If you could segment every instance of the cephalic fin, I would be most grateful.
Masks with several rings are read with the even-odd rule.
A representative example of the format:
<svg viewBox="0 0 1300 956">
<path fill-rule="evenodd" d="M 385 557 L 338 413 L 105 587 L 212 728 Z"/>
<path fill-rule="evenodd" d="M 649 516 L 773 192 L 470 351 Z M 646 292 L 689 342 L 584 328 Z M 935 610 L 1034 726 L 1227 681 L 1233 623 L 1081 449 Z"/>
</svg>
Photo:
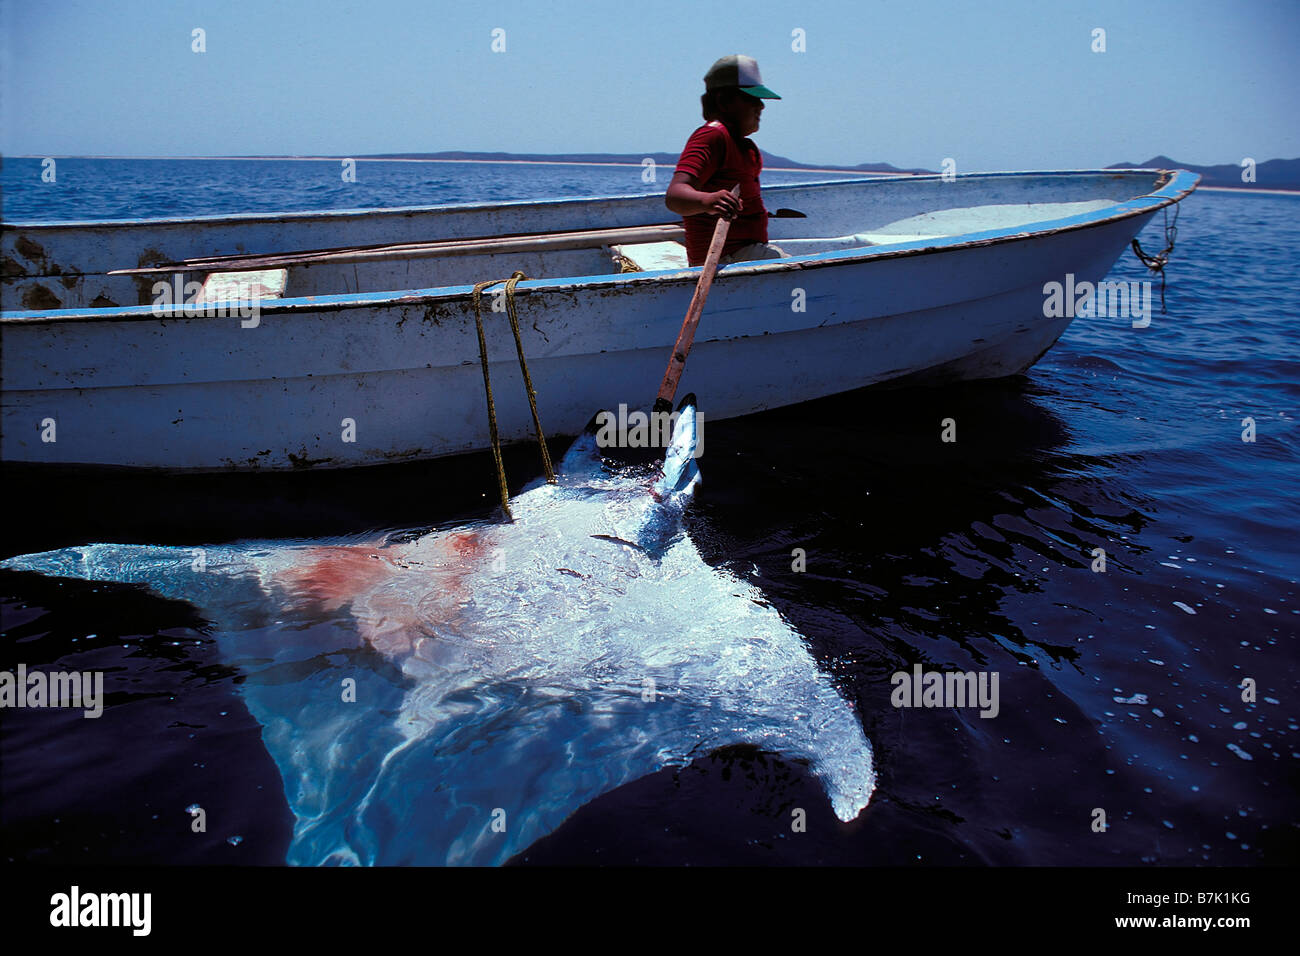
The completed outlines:
<svg viewBox="0 0 1300 956">
<path fill-rule="evenodd" d="M 698 417 L 696 396 L 692 392 L 684 397 L 679 405 L 671 439 L 665 453 L 661 477 L 655 486 L 655 494 L 660 497 L 683 490 L 699 477 L 699 470 L 694 461 L 694 455 L 698 440 Z"/>
</svg>

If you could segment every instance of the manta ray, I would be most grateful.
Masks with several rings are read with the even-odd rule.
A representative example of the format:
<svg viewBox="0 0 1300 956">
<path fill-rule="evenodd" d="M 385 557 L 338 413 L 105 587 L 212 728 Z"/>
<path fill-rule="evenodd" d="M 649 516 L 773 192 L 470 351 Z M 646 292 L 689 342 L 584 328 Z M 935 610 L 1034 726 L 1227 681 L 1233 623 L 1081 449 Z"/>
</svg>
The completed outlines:
<svg viewBox="0 0 1300 956">
<path fill-rule="evenodd" d="M 95 544 L 12 558 L 0 566 L 54 576 L 144 584 L 162 596 L 190 601 L 210 621 L 222 657 L 244 675 L 239 688 L 279 772 L 295 822 L 286 862 L 300 865 L 501 864 L 553 831 L 578 808 L 623 784 L 732 744 L 746 744 L 805 763 L 821 782 L 837 817 L 850 822 L 866 807 L 875 785 L 872 751 L 857 715 L 810 654 L 803 639 L 750 583 L 704 561 L 681 522 L 701 476 L 695 458 L 698 422 L 693 395 L 682 402 L 661 468 L 618 467 L 603 457 L 593 427 L 575 441 L 560 464 L 557 483 L 536 482 L 512 498 L 510 523 L 467 522 L 423 533 L 378 534 L 339 541 L 251 541 L 201 548 Z"/>
</svg>

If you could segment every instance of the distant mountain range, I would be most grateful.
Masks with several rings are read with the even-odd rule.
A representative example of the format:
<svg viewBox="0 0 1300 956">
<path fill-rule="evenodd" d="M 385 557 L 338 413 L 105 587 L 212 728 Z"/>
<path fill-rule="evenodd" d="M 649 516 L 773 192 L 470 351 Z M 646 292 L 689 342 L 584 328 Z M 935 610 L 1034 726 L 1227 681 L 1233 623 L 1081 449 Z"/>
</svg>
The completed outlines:
<svg viewBox="0 0 1300 956">
<path fill-rule="evenodd" d="M 677 163 L 677 155 L 665 153 L 621 154 L 597 153 L 567 154 L 545 154 L 465 151 L 443 151 L 431 153 L 399 153 L 367 154 L 357 158 L 376 159 L 424 159 L 507 162 L 512 161 L 545 162 L 575 162 L 598 163 L 639 164 L 647 157 L 652 158 L 657 165 Z"/>
<path fill-rule="evenodd" d="M 679 157 L 678 153 L 656 152 L 637 154 L 584 153 L 578 154 L 526 154 L 499 152 L 446 151 L 433 153 L 400 153 L 368 154 L 359 158 L 376 159 L 430 159 L 476 161 L 499 161 L 612 163 L 640 165 L 647 157 L 660 166 L 675 166 Z M 765 168 L 823 169 L 837 171 L 928 174 L 933 171 L 922 169 L 902 169 L 887 163 L 867 163 L 849 166 L 804 163 L 760 150 Z"/>
<path fill-rule="evenodd" d="M 1275 159 L 1257 163 L 1255 171 L 1255 183 L 1242 182 L 1243 168 L 1239 165 L 1230 164 L 1203 166 L 1180 162 L 1161 155 L 1139 164 L 1119 163 L 1107 168 L 1182 168 L 1199 174 L 1203 177 L 1200 185 L 1250 189 L 1277 189 L 1300 190 L 1300 159 Z"/>
<path fill-rule="evenodd" d="M 1201 185 L 1249 189 L 1273 189 L 1300 190 L 1300 159 L 1273 159 L 1257 163 L 1254 183 L 1242 182 L 1242 166 L 1231 164 L 1205 166 L 1179 161 L 1160 155 L 1142 163 L 1118 163 L 1106 168 L 1182 168 L 1202 175 Z M 497 161 L 569 162 L 639 164 L 649 157 L 659 166 L 676 166 L 678 153 L 611 154 L 607 153 L 558 154 L 522 154 L 498 152 L 445 151 L 433 153 L 401 153 L 373 154 L 364 158 L 379 159 L 431 159 Z M 762 151 L 764 167 L 768 168 L 817 169 L 873 173 L 893 173 L 934 174 L 934 170 L 916 168 L 904 169 L 885 163 L 864 163 L 851 166 L 805 163 Z"/>
</svg>

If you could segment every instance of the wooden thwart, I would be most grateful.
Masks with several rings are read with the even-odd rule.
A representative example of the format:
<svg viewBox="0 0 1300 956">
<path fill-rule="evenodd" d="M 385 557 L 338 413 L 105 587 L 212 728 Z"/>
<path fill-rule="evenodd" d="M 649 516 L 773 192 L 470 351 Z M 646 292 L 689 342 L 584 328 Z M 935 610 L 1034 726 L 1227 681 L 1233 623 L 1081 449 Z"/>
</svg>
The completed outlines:
<svg viewBox="0 0 1300 956">
<path fill-rule="evenodd" d="M 203 303 L 229 302 L 279 298 L 283 296 L 287 280 L 287 270 L 272 270 L 227 272 L 214 272 L 207 277 L 202 286 L 197 301 Z"/>
<path fill-rule="evenodd" d="M 181 271 L 256 271 L 322 263 L 344 263 L 481 254 L 506 254 L 522 252 L 597 247 L 603 244 L 684 240 L 684 228 L 679 224 L 653 225 L 505 236 L 352 247 L 273 254 L 246 254 L 188 259 L 141 268 L 113 270 L 108 275 L 149 275 Z"/>
</svg>

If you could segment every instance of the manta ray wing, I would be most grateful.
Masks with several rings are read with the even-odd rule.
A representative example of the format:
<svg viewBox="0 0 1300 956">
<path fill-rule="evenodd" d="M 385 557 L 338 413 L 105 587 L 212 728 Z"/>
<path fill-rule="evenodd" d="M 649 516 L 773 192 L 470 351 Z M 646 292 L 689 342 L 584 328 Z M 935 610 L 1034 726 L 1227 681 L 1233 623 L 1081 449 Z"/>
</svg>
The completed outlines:
<svg viewBox="0 0 1300 956">
<path fill-rule="evenodd" d="M 222 655 L 246 675 L 240 689 L 281 776 L 296 822 L 287 862 L 298 864 L 497 864 L 554 830 L 580 806 L 630 781 L 730 744 L 745 743 L 806 761 L 823 784 L 838 818 L 851 821 L 867 804 L 875 784 L 872 752 L 857 715 L 819 668 L 802 639 L 751 585 L 706 562 L 674 520 L 700 477 L 689 452 L 694 442 L 693 405 L 673 432 L 679 448 L 657 480 L 605 469 L 589 434 L 563 460 L 559 485 L 536 484 L 512 500 L 514 523 L 472 525 L 416 537 L 332 542 L 257 542 L 202 549 L 94 545 L 14 558 L 0 566 L 60 576 L 145 583 L 162 595 L 192 601 L 211 619 Z"/>
</svg>

